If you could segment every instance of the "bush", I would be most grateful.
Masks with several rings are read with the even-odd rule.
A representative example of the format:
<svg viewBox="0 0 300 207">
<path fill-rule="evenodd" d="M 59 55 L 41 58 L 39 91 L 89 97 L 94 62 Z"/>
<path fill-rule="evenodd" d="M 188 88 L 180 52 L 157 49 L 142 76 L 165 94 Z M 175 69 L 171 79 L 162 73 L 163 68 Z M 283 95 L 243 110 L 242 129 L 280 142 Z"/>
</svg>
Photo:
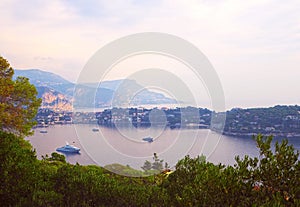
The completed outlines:
<svg viewBox="0 0 300 207">
<path fill-rule="evenodd" d="M 187 156 L 178 162 L 174 172 L 166 174 L 164 172 L 147 177 L 127 177 L 115 174 L 101 167 L 74 165 L 67 163 L 62 155 L 55 153 L 49 158 L 47 157 L 40 161 L 36 157 L 35 153 L 28 142 L 12 134 L 0 132 L 0 204 L 8 206 L 300 206 L 300 174 L 299 153 L 285 140 L 280 144 L 276 142 L 274 151 L 271 147 L 272 137 L 256 136 L 256 142 L 261 154 L 257 159 L 246 156 L 242 159 L 237 156 L 235 166 L 215 165 L 206 161 L 204 157 L 191 158 Z M 136 173 L 128 166 L 112 165 L 113 169 L 124 170 L 128 173 Z"/>
</svg>

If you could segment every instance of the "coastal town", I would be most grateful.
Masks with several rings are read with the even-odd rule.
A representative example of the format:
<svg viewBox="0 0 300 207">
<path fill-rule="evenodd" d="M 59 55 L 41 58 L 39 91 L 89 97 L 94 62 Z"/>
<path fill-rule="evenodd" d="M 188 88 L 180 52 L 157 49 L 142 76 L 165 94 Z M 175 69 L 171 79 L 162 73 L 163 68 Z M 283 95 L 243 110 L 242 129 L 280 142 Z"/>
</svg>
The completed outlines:
<svg viewBox="0 0 300 207">
<path fill-rule="evenodd" d="M 128 126 L 128 124 L 138 128 L 157 127 L 161 126 L 173 129 L 207 129 L 211 128 L 211 122 L 212 116 L 216 116 L 222 112 L 215 113 L 208 109 L 204 108 L 189 107 L 179 108 L 168 108 L 166 107 L 149 109 L 141 107 L 135 108 L 120 108 L 106 109 L 96 112 L 85 112 L 55 111 L 47 108 L 39 109 L 36 119 L 37 123 L 37 127 L 46 127 L 50 125 L 63 124 L 97 124 L 104 127 Z M 276 137 L 300 137 L 300 106 L 274 106 L 276 107 L 245 109 L 235 108 L 226 112 L 226 119 L 223 134 L 238 137 L 251 137 L 258 134 L 272 135 Z"/>
</svg>

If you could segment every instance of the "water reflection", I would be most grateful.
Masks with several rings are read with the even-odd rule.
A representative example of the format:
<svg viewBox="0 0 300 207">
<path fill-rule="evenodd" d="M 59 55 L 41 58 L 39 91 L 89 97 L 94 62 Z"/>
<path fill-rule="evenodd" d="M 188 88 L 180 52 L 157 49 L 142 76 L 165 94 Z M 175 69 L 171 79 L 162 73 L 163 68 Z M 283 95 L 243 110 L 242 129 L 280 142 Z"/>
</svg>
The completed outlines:
<svg viewBox="0 0 300 207">
<path fill-rule="evenodd" d="M 136 140 L 126 138 L 117 130 L 99 127 L 99 132 L 92 129 L 99 126 L 87 125 L 59 125 L 47 128 L 48 133 L 38 133 L 38 129 L 33 136 L 27 138 L 32 144 L 36 151 L 39 158 L 46 154 L 50 155 L 59 147 L 64 146 L 66 141 L 75 146 L 81 148 L 81 154 L 64 154 L 67 161 L 74 164 L 77 162 L 84 165 L 93 164 L 97 164 L 103 166 L 108 164 L 117 163 L 128 165 L 140 169 L 146 159 L 152 161 L 152 157 L 154 152 L 158 154 L 160 158 L 167 162 L 170 166 L 174 166 L 178 160 L 188 154 L 193 157 L 199 155 L 204 154 L 208 160 L 216 164 L 221 163 L 229 165 L 233 165 L 235 162 L 234 158 L 238 155 L 243 157 L 245 155 L 254 156 L 258 156 L 258 152 L 255 141 L 251 138 L 239 138 L 224 136 L 220 137 L 218 133 L 211 133 L 211 131 L 206 129 L 196 130 L 192 129 L 176 130 L 167 129 L 151 143 L 143 142 L 141 137 L 134 137 L 135 130 L 127 131 L 125 135 L 132 135 Z M 289 143 L 294 145 L 296 149 L 300 150 L 300 139 L 290 138 Z M 149 132 L 145 132 L 144 137 L 149 136 Z M 275 141 L 279 141 L 282 139 L 276 138 Z M 129 144 L 133 142 L 136 144 Z M 155 134 L 156 132 L 150 132 Z"/>
</svg>

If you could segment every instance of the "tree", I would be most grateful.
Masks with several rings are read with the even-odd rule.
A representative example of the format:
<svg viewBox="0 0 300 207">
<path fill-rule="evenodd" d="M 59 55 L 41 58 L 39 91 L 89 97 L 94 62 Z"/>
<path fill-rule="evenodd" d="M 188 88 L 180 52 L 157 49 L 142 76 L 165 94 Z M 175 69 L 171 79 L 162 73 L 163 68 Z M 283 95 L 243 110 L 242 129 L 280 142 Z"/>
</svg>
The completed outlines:
<svg viewBox="0 0 300 207">
<path fill-rule="evenodd" d="M 154 162 L 152 164 L 152 169 L 159 171 L 159 172 L 163 170 L 163 160 L 159 159 L 156 153 L 155 152 L 153 158 Z"/>
<path fill-rule="evenodd" d="M 236 157 L 236 164 L 233 166 L 215 165 L 205 161 L 204 157 L 191 158 L 187 156 L 176 164 L 176 170 L 165 179 L 162 184 L 171 199 L 169 206 L 300 206 L 300 171 L 299 152 L 295 150 L 292 145 L 288 145 L 288 141 L 284 140 L 280 143 L 276 142 L 273 150 L 272 146 L 272 136 L 268 137 L 258 135 L 255 139 L 261 156 L 252 158 L 248 156 L 242 158 Z"/>
<path fill-rule="evenodd" d="M 51 155 L 51 157 L 48 157 L 47 153 L 46 156 L 42 156 L 43 160 L 48 161 L 56 161 L 64 163 L 66 163 L 66 159 L 64 155 L 59 154 L 55 152 L 52 152 Z"/>
<path fill-rule="evenodd" d="M 144 164 L 141 168 L 145 171 L 148 171 L 152 169 L 152 163 L 150 161 L 146 160 Z"/>
<path fill-rule="evenodd" d="M 255 184 L 255 188 L 259 191 L 260 195 L 254 198 L 259 199 L 255 202 L 260 202 L 264 200 L 274 200 L 274 198 L 285 205 L 292 205 L 293 202 L 298 202 L 296 206 L 300 205 L 300 172 L 299 151 L 296 151 L 292 145 L 288 145 L 288 141 L 284 140 L 280 143 L 276 142 L 273 151 L 271 145 L 273 137 L 272 136 L 266 137 L 262 135 L 259 135 L 255 138 L 260 154 L 259 158 L 252 158 L 246 157 L 241 161 L 238 156 L 236 159 L 237 163 L 237 169 L 241 175 L 245 178 L 244 182 L 250 182 Z"/>
<path fill-rule="evenodd" d="M 13 76 L 14 72 L 7 60 L 0 56 L 0 130 L 10 132 L 22 136 L 26 136 L 32 134 L 31 128 L 36 124 L 34 119 L 38 109 L 41 103 L 41 99 L 37 99 L 37 91 L 34 85 L 30 84 L 28 78 L 22 77 L 17 77 L 16 80 L 13 80 Z"/>
<path fill-rule="evenodd" d="M 33 206 L 29 204 L 32 202 L 32 196 L 27 195 L 32 195 L 37 187 L 39 175 L 38 170 L 38 162 L 35 153 L 32 149 L 30 143 L 10 133 L 0 132 L 0 196 L 0 200 L 1 206 Z"/>
</svg>

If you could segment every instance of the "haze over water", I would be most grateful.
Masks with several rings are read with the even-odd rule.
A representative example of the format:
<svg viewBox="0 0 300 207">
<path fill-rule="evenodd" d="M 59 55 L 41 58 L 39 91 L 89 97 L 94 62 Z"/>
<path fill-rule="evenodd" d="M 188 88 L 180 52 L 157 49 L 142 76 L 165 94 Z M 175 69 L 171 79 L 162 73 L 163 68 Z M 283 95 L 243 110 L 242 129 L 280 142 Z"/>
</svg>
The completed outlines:
<svg viewBox="0 0 300 207">
<path fill-rule="evenodd" d="M 158 153 L 160 159 L 162 159 L 172 167 L 177 163 L 177 161 L 187 155 L 195 156 L 203 154 L 207 156 L 207 160 L 216 164 L 220 163 L 232 166 L 235 162 L 234 157 L 238 155 L 242 157 L 245 155 L 254 156 L 258 156 L 259 154 L 254 140 L 250 138 L 240 138 L 224 136 L 214 133 L 207 137 L 210 132 L 208 129 L 174 129 L 176 130 L 167 129 L 162 132 L 151 128 L 151 131 L 144 130 L 145 138 L 149 133 L 156 138 L 152 143 L 142 141 L 142 137 L 135 137 L 133 129 L 123 129 L 119 131 L 116 129 L 101 127 L 99 132 L 93 132 L 92 129 L 100 126 L 88 125 L 55 125 L 47 128 L 48 133 L 40 133 L 38 127 L 33 136 L 27 138 L 36 150 L 38 157 L 46 154 L 50 155 L 59 147 L 64 146 L 67 142 L 81 148 L 81 154 L 70 154 L 66 155 L 67 161 L 74 164 L 77 162 L 82 165 L 95 164 L 102 166 L 115 163 L 126 165 L 139 169 L 146 160 L 152 161 L 153 153 Z M 300 139 L 289 138 L 289 144 L 293 144 L 296 149 L 300 150 Z M 129 137 L 123 135 L 133 135 Z M 273 139 L 279 141 L 282 139 Z M 139 135 L 143 135 L 143 131 Z"/>
</svg>

